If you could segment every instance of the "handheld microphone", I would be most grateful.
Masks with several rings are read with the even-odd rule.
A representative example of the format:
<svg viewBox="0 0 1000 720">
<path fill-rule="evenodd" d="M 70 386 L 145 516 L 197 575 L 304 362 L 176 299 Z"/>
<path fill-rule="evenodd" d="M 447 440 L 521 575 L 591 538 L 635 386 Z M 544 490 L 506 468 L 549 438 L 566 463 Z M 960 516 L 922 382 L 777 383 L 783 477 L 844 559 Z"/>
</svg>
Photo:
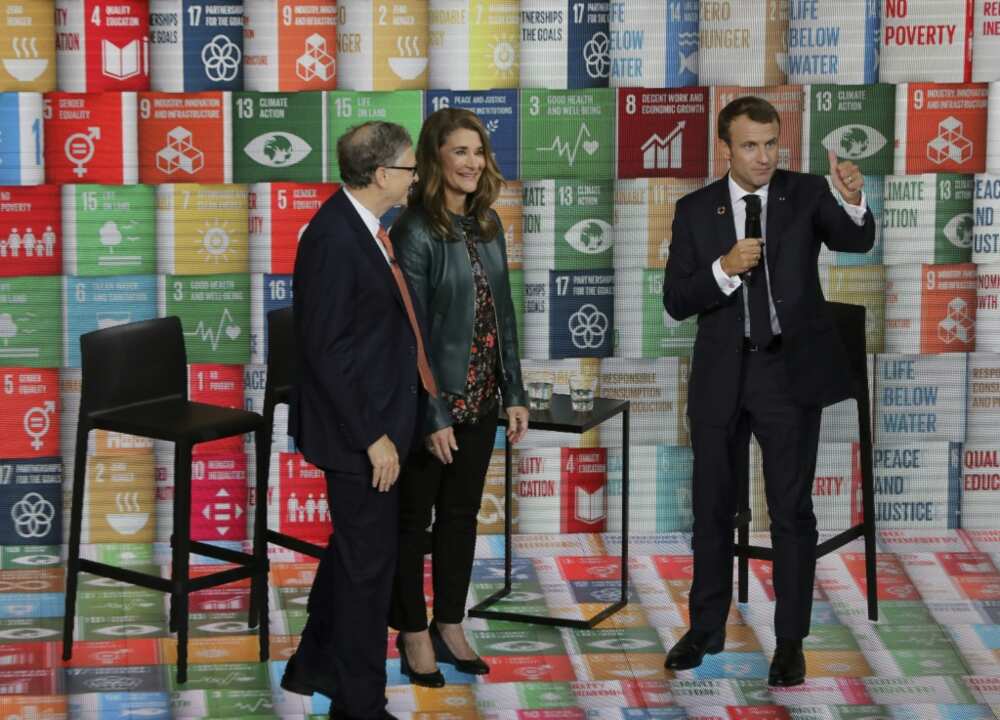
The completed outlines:
<svg viewBox="0 0 1000 720">
<path fill-rule="evenodd" d="M 763 247 L 763 234 L 761 225 L 760 208 L 759 204 L 752 204 L 748 203 L 746 210 L 745 233 L 745 238 L 761 238 Z M 739 275 L 743 282 L 752 282 L 754 275 L 754 269 L 750 268 Z"/>
</svg>

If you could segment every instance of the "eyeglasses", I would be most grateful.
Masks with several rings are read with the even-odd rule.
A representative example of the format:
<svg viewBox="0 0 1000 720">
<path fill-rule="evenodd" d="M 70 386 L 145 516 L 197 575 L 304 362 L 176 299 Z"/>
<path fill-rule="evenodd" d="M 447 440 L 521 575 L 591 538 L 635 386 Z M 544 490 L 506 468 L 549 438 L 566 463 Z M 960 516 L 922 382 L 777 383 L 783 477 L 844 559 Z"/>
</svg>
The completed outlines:
<svg viewBox="0 0 1000 720">
<path fill-rule="evenodd" d="M 382 166 L 388 169 L 396 169 L 401 170 L 408 171 L 415 174 L 417 170 L 417 166 L 415 165 L 413 166 Z"/>
</svg>

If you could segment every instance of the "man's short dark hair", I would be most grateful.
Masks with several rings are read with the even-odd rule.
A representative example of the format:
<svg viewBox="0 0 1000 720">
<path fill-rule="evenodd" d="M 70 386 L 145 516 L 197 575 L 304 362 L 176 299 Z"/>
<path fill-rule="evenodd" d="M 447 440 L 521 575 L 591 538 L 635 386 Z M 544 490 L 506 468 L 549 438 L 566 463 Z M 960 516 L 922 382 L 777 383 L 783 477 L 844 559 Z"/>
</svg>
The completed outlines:
<svg viewBox="0 0 1000 720">
<path fill-rule="evenodd" d="M 337 141 L 337 153 L 341 179 L 344 184 L 352 188 L 365 188 L 373 182 L 375 170 L 379 167 L 393 165 L 407 148 L 412 147 L 412 140 L 408 131 L 399 124 L 381 121 L 371 121 L 349 128 Z"/>
<path fill-rule="evenodd" d="M 780 117 L 776 109 L 767 100 L 754 96 L 743 96 L 733 100 L 722 109 L 718 117 L 718 137 L 728 144 L 731 142 L 730 125 L 735 118 L 745 115 L 753 122 L 764 124 L 776 122 L 780 125 Z"/>
</svg>

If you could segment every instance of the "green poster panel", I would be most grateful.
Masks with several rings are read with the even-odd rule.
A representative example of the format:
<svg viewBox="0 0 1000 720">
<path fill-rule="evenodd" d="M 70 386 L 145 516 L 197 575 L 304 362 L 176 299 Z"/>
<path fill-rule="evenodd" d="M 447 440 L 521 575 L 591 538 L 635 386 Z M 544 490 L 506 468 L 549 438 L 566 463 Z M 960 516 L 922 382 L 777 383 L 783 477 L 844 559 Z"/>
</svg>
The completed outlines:
<svg viewBox="0 0 1000 720">
<path fill-rule="evenodd" d="M 577 630 L 573 632 L 573 638 L 581 654 L 634 653 L 648 653 L 659 654 L 665 652 L 659 635 L 655 628 L 647 627 L 618 628 L 612 634 L 605 630 Z"/>
<path fill-rule="evenodd" d="M 292 182 L 323 182 L 326 178 L 326 122 L 324 92 L 276 93 L 239 92 L 232 95 L 234 182 L 245 183 L 287 181 Z"/>
<path fill-rule="evenodd" d="M 62 276 L 57 276 L 0 278 L 0 367 L 26 367 L 49 368 L 62 366 L 63 351 Z"/>
<path fill-rule="evenodd" d="M 83 615 L 78 617 L 78 639 L 86 641 L 109 641 L 129 639 L 164 637 L 169 634 L 166 619 L 162 617 L 162 606 L 156 615 L 137 615 L 133 614 L 114 616 L 96 617 Z"/>
<path fill-rule="evenodd" d="M 853 634 L 848 626 L 839 624 L 818 624 L 810 630 L 810 634 L 804 642 L 804 649 L 811 651 L 835 651 L 842 652 L 859 650 L 858 644 Z"/>
<path fill-rule="evenodd" d="M 974 223 L 973 206 L 975 175 L 939 174 L 935 176 L 936 186 L 935 239 L 934 262 L 940 264 L 971 262 Z"/>
<path fill-rule="evenodd" d="M 613 184 L 609 182 L 597 182 L 585 183 L 562 180 L 556 180 L 555 222 L 556 239 L 555 256 L 555 270 L 595 269 L 611 269 L 613 265 L 613 233 L 612 229 L 614 200 Z"/>
<path fill-rule="evenodd" d="M 189 363 L 229 364 L 246 364 L 250 362 L 250 276 L 245 273 L 207 276 L 189 276 L 173 275 L 163 276 L 165 316 L 177 315 L 181 318 Z"/>
<path fill-rule="evenodd" d="M 156 200 L 155 187 L 148 185 L 111 186 L 107 185 L 64 185 L 63 189 L 63 220 L 65 265 L 67 274 L 79 276 L 99 276 L 153 274 L 157 272 L 156 243 Z"/>
<path fill-rule="evenodd" d="M 269 688 L 267 663 L 220 663 L 218 664 L 194 664 L 188 666 L 188 678 L 186 684 L 177 684 L 175 674 L 170 675 L 171 692 L 186 690 L 256 690 Z"/>
<path fill-rule="evenodd" d="M 890 84 L 850 85 L 817 84 L 808 86 L 808 108 L 804 116 L 803 139 L 809 145 L 803 156 L 803 170 L 818 174 L 827 174 L 829 170 L 828 150 L 834 150 L 841 160 L 852 160 L 867 175 L 888 175 L 893 173 L 895 125 L 895 86 Z"/>
<path fill-rule="evenodd" d="M 137 615 L 152 616 L 163 612 L 163 596 L 161 592 L 138 587 L 117 588 L 100 590 L 81 588 L 78 598 L 77 612 L 80 616 L 105 617 L 120 615 Z M 153 566 L 151 570 L 156 571 L 158 566 Z"/>
<path fill-rule="evenodd" d="M 593 89 L 589 90 L 522 90 L 520 108 L 521 133 L 521 179 L 574 178 L 592 180 L 611 180 L 614 176 L 615 145 L 614 141 L 615 95 L 613 89 Z"/>
<path fill-rule="evenodd" d="M 0 547 L 0 570 L 23 569 L 30 569 L 63 566 L 64 564 L 60 555 L 61 550 L 60 546 L 37 546 L 14 545 Z"/>
<path fill-rule="evenodd" d="M 471 631 L 472 641 L 480 655 L 494 656 L 557 655 L 566 655 L 566 650 L 559 631 L 553 628 L 536 628 L 531 630 L 493 630 Z"/>
<path fill-rule="evenodd" d="M 423 92 L 414 90 L 385 92 L 338 91 L 327 91 L 328 112 L 330 130 L 329 139 L 329 182 L 341 182 L 339 165 L 336 152 L 337 140 L 351 127 L 369 121 L 389 121 L 403 126 L 409 131 L 415 148 L 423 121 Z"/>
</svg>

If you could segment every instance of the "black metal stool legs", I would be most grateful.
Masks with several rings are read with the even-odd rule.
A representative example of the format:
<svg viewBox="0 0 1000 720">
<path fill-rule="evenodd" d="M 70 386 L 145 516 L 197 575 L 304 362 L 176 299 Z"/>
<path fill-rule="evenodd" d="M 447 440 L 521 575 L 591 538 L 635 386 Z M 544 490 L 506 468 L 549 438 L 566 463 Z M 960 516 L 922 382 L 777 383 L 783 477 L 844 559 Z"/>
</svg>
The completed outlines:
<svg viewBox="0 0 1000 720">
<path fill-rule="evenodd" d="M 75 450 L 73 488 L 71 504 L 70 533 L 68 545 L 68 553 L 63 631 L 63 660 L 69 660 L 72 656 L 76 600 L 80 567 L 79 557 L 82 532 L 82 515 L 84 500 L 89 426 L 82 422 L 78 426 Z"/>
<path fill-rule="evenodd" d="M 191 477 L 191 445 L 178 442 L 175 445 L 175 464 L 174 471 L 175 483 L 173 544 L 172 551 L 172 577 L 171 612 L 172 624 L 177 633 L 177 683 L 186 683 L 187 675 L 190 576 L 190 551 Z"/>
<path fill-rule="evenodd" d="M 268 607 L 269 563 L 267 553 L 267 502 L 271 433 L 269 427 L 255 432 L 256 460 L 255 485 L 256 502 L 253 531 L 253 550 L 255 573 L 251 580 L 251 590 L 249 620 L 250 627 L 254 627 L 259 623 L 260 660 L 265 662 L 269 656 L 269 626 Z"/>
</svg>

